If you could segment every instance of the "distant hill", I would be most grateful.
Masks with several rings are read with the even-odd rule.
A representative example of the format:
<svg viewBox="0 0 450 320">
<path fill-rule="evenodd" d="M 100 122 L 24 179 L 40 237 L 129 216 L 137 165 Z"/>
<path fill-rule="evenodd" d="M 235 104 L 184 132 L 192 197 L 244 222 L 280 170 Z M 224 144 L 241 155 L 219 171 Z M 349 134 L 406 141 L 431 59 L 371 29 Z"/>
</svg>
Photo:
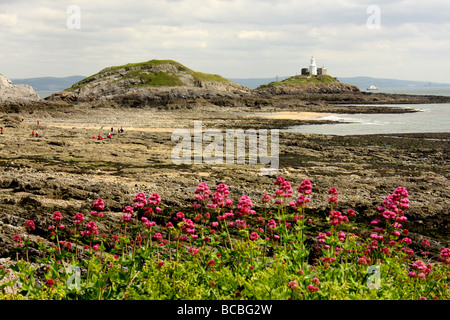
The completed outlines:
<svg viewBox="0 0 450 320">
<path fill-rule="evenodd" d="M 358 87 L 344 83 L 329 75 L 322 75 L 318 76 L 314 75 L 309 76 L 305 75 L 296 75 L 280 81 L 275 81 L 261 85 L 255 89 L 257 92 L 275 94 L 286 94 L 309 93 L 331 93 L 354 92 L 359 92 Z"/>
<path fill-rule="evenodd" d="M 397 87 L 450 87 L 450 84 L 425 81 L 419 81 L 403 80 L 384 78 L 360 77 L 337 77 L 342 82 L 358 86 L 362 90 L 364 90 L 370 86 L 370 85 L 374 84 L 381 88 L 386 87 L 386 88 Z"/>
<path fill-rule="evenodd" d="M 57 92 L 63 90 L 68 87 L 72 86 L 75 83 L 85 78 L 84 76 L 70 76 L 66 77 L 42 77 L 19 79 L 11 79 L 13 84 L 23 84 L 30 85 L 36 91 L 44 91 Z"/>
<path fill-rule="evenodd" d="M 378 85 L 380 88 L 385 87 L 450 87 L 450 84 L 424 81 L 416 81 L 382 78 L 362 77 L 338 77 L 338 80 L 343 83 L 357 86 L 362 90 L 364 90 L 371 85 L 374 84 Z M 74 84 L 86 78 L 85 76 L 69 76 L 67 77 L 42 77 L 18 79 L 11 79 L 13 84 L 24 84 L 32 86 L 35 91 L 58 92 L 70 87 Z M 284 80 L 290 77 L 287 76 L 278 76 L 280 77 L 264 78 L 226 78 L 229 80 L 249 88 L 254 89 L 262 85 Z"/>
<path fill-rule="evenodd" d="M 53 101 L 88 102 L 108 103 L 134 105 L 159 105 L 163 102 L 166 106 L 169 102 L 181 101 L 185 102 L 190 99 L 215 96 L 220 97 L 226 95 L 234 96 L 249 92 L 248 88 L 236 83 L 216 74 L 211 74 L 195 71 L 173 60 L 154 60 L 104 68 L 98 72 L 79 81 L 71 84 L 61 91 L 53 94 L 45 99 Z"/>
<path fill-rule="evenodd" d="M 384 78 L 362 77 L 338 77 L 338 80 L 342 83 L 358 86 L 363 91 L 371 85 L 376 84 L 379 88 L 386 87 L 450 87 L 450 84 L 444 83 L 440 83 L 424 81 L 417 81 L 403 80 Z M 248 88 L 253 89 L 265 84 L 268 84 L 272 82 L 277 81 L 276 76 L 272 78 L 228 78 L 232 81 L 248 87 Z M 278 77 L 278 81 L 282 81 L 288 78 L 286 75 L 282 77 Z"/>
</svg>

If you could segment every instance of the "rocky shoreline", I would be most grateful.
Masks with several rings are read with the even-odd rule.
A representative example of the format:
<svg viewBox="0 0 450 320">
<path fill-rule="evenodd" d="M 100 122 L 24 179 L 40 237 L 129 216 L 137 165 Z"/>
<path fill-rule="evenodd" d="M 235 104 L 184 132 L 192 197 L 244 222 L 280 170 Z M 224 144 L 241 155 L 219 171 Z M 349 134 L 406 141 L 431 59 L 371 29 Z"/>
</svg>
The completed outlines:
<svg viewBox="0 0 450 320">
<path fill-rule="evenodd" d="M 175 165 L 170 159 L 171 151 L 176 143 L 171 140 L 172 131 L 177 128 L 192 129 L 194 120 L 201 120 L 204 128 L 229 129 L 272 129 L 307 123 L 318 123 L 313 119 L 262 119 L 253 114 L 285 111 L 330 113 L 411 112 L 404 107 L 381 108 L 374 104 L 436 103 L 449 102 L 450 97 L 441 97 L 355 93 L 327 94 L 291 94 L 271 96 L 264 93 L 248 95 L 243 93 L 237 96 L 218 94 L 196 98 L 188 97 L 173 97 L 160 104 L 138 103 L 138 97 L 130 98 L 127 103 L 120 99 L 116 101 L 78 102 L 63 99 L 29 104 L 21 102 L 0 105 L 0 122 L 6 129 L 0 140 L 0 258 L 13 257 L 9 250 L 14 234 L 24 232 L 22 227 L 28 219 L 34 220 L 37 226 L 35 235 L 49 240 L 47 228 L 53 211 L 59 210 L 65 216 L 64 221 L 69 227 L 76 212 L 89 213 L 93 201 L 100 197 L 105 200 L 107 218 L 100 226 L 101 232 L 117 232 L 119 220 L 125 205 L 129 205 L 136 192 L 159 193 L 163 202 L 161 221 L 178 210 L 188 210 L 193 200 L 193 191 L 199 182 L 207 182 L 212 190 L 221 182 L 228 185 L 234 203 L 244 194 L 248 194 L 258 206 L 263 193 L 274 194 L 273 180 L 278 176 L 284 176 L 295 188 L 306 178 L 313 183 L 313 195 L 309 213 L 313 216 L 325 215 L 327 210 L 326 191 L 331 187 L 336 187 L 339 193 L 339 210 L 352 208 L 358 211 L 356 232 L 366 232 L 371 219 L 377 217 L 377 208 L 388 194 L 401 185 L 410 191 L 411 205 L 405 225 L 411 232 L 411 238 L 418 241 L 426 236 L 432 245 L 432 253 L 436 255 L 441 246 L 449 246 L 448 212 L 450 187 L 449 178 L 450 133 L 354 136 L 347 137 L 280 133 L 280 168 L 276 174 L 268 176 L 259 174 L 261 165 L 225 165 L 191 164 Z M 99 140 L 91 138 L 100 134 L 106 136 L 112 126 L 116 131 L 118 126 L 124 126 L 125 132 L 119 135 L 115 130 L 112 139 Z M 40 138 L 31 137 L 32 130 L 39 130 Z"/>
</svg>

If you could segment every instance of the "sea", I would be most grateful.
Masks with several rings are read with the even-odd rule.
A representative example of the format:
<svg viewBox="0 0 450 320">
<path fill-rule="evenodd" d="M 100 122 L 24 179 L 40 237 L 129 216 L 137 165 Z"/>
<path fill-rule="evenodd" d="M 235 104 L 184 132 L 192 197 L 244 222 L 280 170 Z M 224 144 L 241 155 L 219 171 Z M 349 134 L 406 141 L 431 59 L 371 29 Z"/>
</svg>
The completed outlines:
<svg viewBox="0 0 450 320">
<path fill-rule="evenodd" d="M 441 104 L 417 104 L 385 105 L 391 107 L 410 108 L 419 111 L 411 113 L 385 114 L 333 114 L 318 118 L 324 120 L 337 121 L 341 123 L 314 125 L 299 125 L 280 130 L 280 132 L 293 132 L 309 134 L 339 135 L 343 136 L 348 135 L 387 134 L 418 133 L 450 133 L 450 103 L 445 103 Z M 450 96 L 450 87 L 402 87 L 400 88 L 379 88 L 379 90 L 370 92 L 377 92 L 401 94 L 430 95 Z"/>
<path fill-rule="evenodd" d="M 310 125 L 303 125 L 295 126 L 284 129 L 280 129 L 280 132 L 295 132 L 309 134 L 340 135 L 390 134 L 413 133 L 435 133 L 450 132 L 450 103 L 443 104 L 403 104 L 397 106 L 403 108 L 411 108 L 420 112 L 392 114 L 333 114 L 318 118 L 321 120 L 328 120 L 341 122 L 334 124 Z M 450 87 L 395 87 L 390 88 L 380 88 L 374 92 L 401 94 L 450 96 Z M 42 99 L 50 95 L 55 92 L 49 91 L 39 91 L 38 93 Z M 397 105 L 388 105 L 391 107 Z"/>
</svg>

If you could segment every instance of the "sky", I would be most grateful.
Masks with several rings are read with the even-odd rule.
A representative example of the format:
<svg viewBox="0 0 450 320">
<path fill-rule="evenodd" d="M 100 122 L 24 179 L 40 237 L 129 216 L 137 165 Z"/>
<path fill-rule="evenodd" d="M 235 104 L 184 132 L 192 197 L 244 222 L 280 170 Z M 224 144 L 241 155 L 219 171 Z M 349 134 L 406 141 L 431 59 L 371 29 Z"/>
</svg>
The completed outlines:
<svg viewBox="0 0 450 320">
<path fill-rule="evenodd" d="M 316 58 L 317 67 L 326 67 L 330 75 L 337 77 L 367 76 L 372 77 L 450 83 L 450 5 L 448 0 L 410 0 L 406 1 L 386 0 L 316 0 L 306 1 L 284 0 L 71 0 L 0 0 L 0 73 L 11 79 L 41 77 L 90 76 L 106 67 L 158 59 L 172 59 L 196 71 L 218 74 L 228 78 L 266 78 L 301 74 L 301 68 L 308 66 L 312 55 Z"/>
</svg>

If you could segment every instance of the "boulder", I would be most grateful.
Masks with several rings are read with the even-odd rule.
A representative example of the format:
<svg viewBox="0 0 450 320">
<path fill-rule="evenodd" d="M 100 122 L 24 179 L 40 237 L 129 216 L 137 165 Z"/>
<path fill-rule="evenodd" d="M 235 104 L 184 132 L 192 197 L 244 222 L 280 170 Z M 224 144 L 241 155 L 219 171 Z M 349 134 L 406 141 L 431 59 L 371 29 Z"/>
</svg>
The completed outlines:
<svg viewBox="0 0 450 320">
<path fill-rule="evenodd" d="M 36 92 L 31 86 L 22 84 L 18 85 L 13 85 L 11 81 L 0 73 L 0 102 L 6 103 L 21 102 L 35 102 L 41 100 L 39 96 Z"/>
</svg>

